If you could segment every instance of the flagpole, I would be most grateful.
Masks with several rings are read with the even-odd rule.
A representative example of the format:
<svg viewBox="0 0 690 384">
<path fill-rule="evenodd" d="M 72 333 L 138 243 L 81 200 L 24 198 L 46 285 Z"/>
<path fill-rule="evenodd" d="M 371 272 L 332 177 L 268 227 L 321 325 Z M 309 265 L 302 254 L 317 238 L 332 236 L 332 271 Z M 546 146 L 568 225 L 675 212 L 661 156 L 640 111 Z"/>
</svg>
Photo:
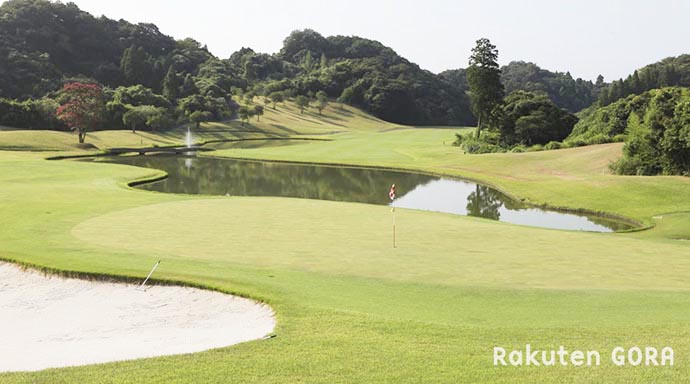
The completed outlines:
<svg viewBox="0 0 690 384">
<path fill-rule="evenodd" d="M 393 205 L 391 208 L 393 222 L 392 220 L 392 228 L 393 232 L 392 235 L 393 244 L 393 248 L 396 248 L 396 223 L 395 212 L 395 208 Z M 391 205 L 394 203 L 395 199 L 395 184 L 393 184 L 389 192 L 389 197 L 391 201 Z"/>
<path fill-rule="evenodd" d="M 393 248 L 396 248 L 396 224 L 395 211 L 395 207 L 392 208 L 393 220 Z"/>
</svg>

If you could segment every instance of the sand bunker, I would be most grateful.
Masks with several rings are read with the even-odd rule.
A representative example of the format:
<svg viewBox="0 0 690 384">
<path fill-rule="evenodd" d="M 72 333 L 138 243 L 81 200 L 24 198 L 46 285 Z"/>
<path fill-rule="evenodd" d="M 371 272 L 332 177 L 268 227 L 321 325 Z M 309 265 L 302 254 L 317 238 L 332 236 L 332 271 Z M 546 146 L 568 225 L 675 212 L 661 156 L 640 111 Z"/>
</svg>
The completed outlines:
<svg viewBox="0 0 690 384">
<path fill-rule="evenodd" d="M 134 285 L 96 282 L 45 276 L 39 272 L 25 271 L 8 263 L 0 263 L 0 371 L 33 371 L 47 368 L 71 366 L 202 351 L 261 338 L 271 332 L 276 324 L 271 308 L 250 300 L 214 292 L 191 288 L 155 286 L 144 292 L 135 289 Z"/>
</svg>

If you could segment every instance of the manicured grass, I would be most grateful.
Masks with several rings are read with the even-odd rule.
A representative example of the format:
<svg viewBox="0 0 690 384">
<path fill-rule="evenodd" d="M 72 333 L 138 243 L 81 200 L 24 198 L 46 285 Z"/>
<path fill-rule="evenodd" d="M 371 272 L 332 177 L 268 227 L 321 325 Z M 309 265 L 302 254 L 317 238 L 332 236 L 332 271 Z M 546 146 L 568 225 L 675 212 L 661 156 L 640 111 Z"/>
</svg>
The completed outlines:
<svg viewBox="0 0 690 384">
<path fill-rule="evenodd" d="M 663 219 L 651 219 L 658 213 L 690 211 L 687 178 L 620 178 L 607 174 L 607 163 L 621 153 L 619 144 L 525 154 L 465 155 L 450 145 L 455 130 L 399 127 L 362 116 L 355 109 L 343 130 L 310 112 L 304 118 L 289 105 L 252 123 L 267 135 L 328 138 L 333 140 L 263 148 L 222 150 L 220 155 L 298 161 L 343 163 L 408 168 L 478 178 L 531 201 L 617 213 L 658 224 L 654 230 L 631 234 L 597 234 L 530 228 L 460 216 L 397 209 L 398 249 L 390 247 L 390 210 L 380 206 L 282 198 L 228 197 L 197 197 L 146 192 L 123 187 L 127 181 L 160 175 L 157 171 L 111 164 L 42 160 L 46 153 L 0 152 L 0 257 L 63 270 L 143 277 L 156 260 L 163 260 L 156 277 L 210 287 L 267 301 L 278 313 L 277 338 L 202 353 L 22 374 L 0 374 L 2 383 L 106 382 L 121 383 L 253 382 L 258 383 L 315 382 L 330 383 L 377 382 L 529 382 L 684 382 L 690 373 L 690 272 L 689 241 L 668 240 L 688 235 L 688 214 L 664 215 Z M 492 347 L 521 348 L 527 343 L 539 348 L 600 349 L 602 367 L 509 368 L 492 366 Z M 607 356 L 615 346 L 672 346 L 676 353 L 675 367 L 614 367 Z M 204 126 L 208 135 L 230 136 L 244 134 L 238 122 Z M 130 132 L 103 132 L 119 147 Z M 35 137 L 34 149 L 52 140 Z M 281 123 L 292 132 L 270 131 Z"/>
<path fill-rule="evenodd" d="M 542 152 L 474 155 L 468 155 L 451 145 L 456 130 L 442 129 L 399 129 L 390 131 L 351 132 L 332 136 L 331 142 L 311 142 L 288 146 L 252 149 L 234 149 L 218 151 L 214 155 L 249 158 L 307 162 L 320 162 L 380 166 L 421 170 L 470 178 L 489 183 L 512 195 L 533 203 L 576 209 L 584 209 L 626 216 L 650 224 L 652 216 L 663 213 L 683 211 L 690 211 L 690 177 L 622 177 L 609 174 L 608 164 L 620 156 L 622 145 L 618 143 Z"/>
<path fill-rule="evenodd" d="M 156 259 L 164 259 L 157 277 L 200 284 L 269 301 L 278 314 L 277 338 L 203 353 L 26 374 L 0 374 L 1 382 L 177 382 L 229 380 L 240 382 L 450 382 L 581 381 L 583 377 L 596 381 L 621 382 L 680 379 L 688 374 L 686 337 L 690 312 L 687 246 L 603 235 L 535 229 L 449 215 L 398 210 L 400 248 L 393 250 L 389 245 L 389 211 L 384 207 L 282 198 L 195 198 L 121 189 L 124 181 L 155 175 L 155 171 L 108 164 L 42 161 L 39 155 L 14 152 L 0 154 L 0 220 L 3 257 L 69 270 L 143 277 Z M 493 345 L 518 347 L 526 341 L 544 347 L 599 348 L 606 350 L 618 344 L 673 345 L 678 356 L 675 367 L 662 369 L 601 367 L 585 371 L 571 368 L 523 369 L 494 368 L 490 362 Z"/>
<path fill-rule="evenodd" d="M 383 129 L 393 129 L 397 126 L 375 118 L 357 109 L 346 105 L 334 104 L 324 109 L 321 116 L 310 109 L 301 114 L 292 102 L 277 104 L 275 111 L 272 105 L 265 105 L 263 99 L 258 97 L 254 103 L 265 106 L 265 113 L 258 122 L 254 117 L 248 124 L 235 121 L 203 123 L 200 129 L 192 128 L 194 143 L 201 143 L 212 141 L 235 140 L 261 138 L 318 137 L 338 132 Z M 187 127 L 179 127 L 175 129 L 161 132 L 116 130 L 94 131 L 87 134 L 85 145 L 78 145 L 76 134 L 69 132 L 30 130 L 0 130 L 0 149 L 11 150 L 42 151 L 95 151 L 115 147 L 140 147 L 184 145 Z"/>
</svg>

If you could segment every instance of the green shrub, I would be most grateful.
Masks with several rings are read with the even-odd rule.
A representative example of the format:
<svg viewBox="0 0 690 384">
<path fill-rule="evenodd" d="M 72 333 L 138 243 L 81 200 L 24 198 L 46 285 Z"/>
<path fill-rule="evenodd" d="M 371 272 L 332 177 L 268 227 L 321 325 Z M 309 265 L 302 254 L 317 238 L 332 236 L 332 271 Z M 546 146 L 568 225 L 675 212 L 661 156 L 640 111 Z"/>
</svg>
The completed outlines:
<svg viewBox="0 0 690 384">
<path fill-rule="evenodd" d="M 527 152 L 527 147 L 523 145 L 517 145 L 510 150 L 510 152 L 515 153 L 520 153 Z"/>
<path fill-rule="evenodd" d="M 562 142 L 562 148 L 572 148 L 579 147 L 587 145 L 586 141 L 581 137 L 577 136 L 579 137 L 570 137 Z"/>
<path fill-rule="evenodd" d="M 503 152 L 506 150 L 501 147 L 494 144 L 488 143 L 480 139 L 472 138 L 463 138 L 462 147 L 466 153 L 477 154 Z"/>
<path fill-rule="evenodd" d="M 561 149 L 562 147 L 562 143 L 560 142 L 555 141 L 551 141 L 544 146 L 544 150 L 554 150 Z"/>
<path fill-rule="evenodd" d="M 613 140 L 612 139 L 611 137 L 605 134 L 601 133 L 600 133 L 591 137 L 586 141 L 588 145 L 592 145 L 609 143 Z"/>
<path fill-rule="evenodd" d="M 612 138 L 612 142 L 625 142 L 627 135 L 625 134 L 617 134 Z"/>
</svg>

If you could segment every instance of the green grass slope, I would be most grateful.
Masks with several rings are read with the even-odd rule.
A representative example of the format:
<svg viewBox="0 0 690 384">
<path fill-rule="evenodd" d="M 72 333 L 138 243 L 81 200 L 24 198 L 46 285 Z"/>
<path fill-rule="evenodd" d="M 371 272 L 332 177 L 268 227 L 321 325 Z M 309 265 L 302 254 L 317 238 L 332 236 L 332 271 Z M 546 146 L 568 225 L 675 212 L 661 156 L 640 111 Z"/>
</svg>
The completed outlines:
<svg viewBox="0 0 690 384">
<path fill-rule="evenodd" d="M 682 242 L 672 244 L 607 235 L 534 229 L 457 216 L 402 210 L 398 212 L 400 248 L 390 248 L 390 213 L 385 207 L 283 198 L 196 198 L 122 189 L 124 181 L 155 175 L 156 171 L 113 165 L 63 161 L 47 163 L 35 154 L 16 153 L 0 154 L 0 224 L 5 229 L 0 235 L 2 257 L 60 269 L 142 277 L 157 258 L 164 260 L 157 277 L 194 283 L 266 300 L 278 311 L 278 338 L 196 354 L 21 374 L 0 374 L 0 382 L 177 382 L 230 380 L 240 382 L 452 382 L 579 381 L 584 377 L 597 381 L 620 382 L 679 379 L 687 375 L 685 334 L 690 307 L 687 248 Z M 565 346 L 608 349 L 618 344 L 671 344 L 677 349 L 677 366 L 671 369 L 601 367 L 587 371 L 568 368 L 514 370 L 491 366 L 492 345 L 519 347 L 523 340 L 545 347 Z"/>
<path fill-rule="evenodd" d="M 663 214 L 689 210 L 688 179 L 672 177 L 629 178 L 608 175 L 607 163 L 621 154 L 619 144 L 524 154 L 467 155 L 450 146 L 454 131 L 445 129 L 399 127 L 353 114 L 342 128 L 326 120 L 335 110 L 325 111 L 326 119 L 280 106 L 251 125 L 263 131 L 262 137 L 318 137 L 332 140 L 262 148 L 221 150 L 217 155 L 295 161 L 342 163 L 406 168 L 479 178 L 532 201 L 618 213 L 657 223 L 656 229 L 635 234 L 596 234 L 531 228 L 467 217 L 397 209 L 398 249 L 390 247 L 390 210 L 381 206 L 283 198 L 233 197 L 210 198 L 154 193 L 125 188 L 126 181 L 159 176 L 159 171 L 110 164 L 43 160 L 45 153 L 0 150 L 0 257 L 61 270 L 143 278 L 156 260 L 164 260 L 155 276 L 240 294 L 269 302 L 278 315 L 277 338 L 199 353 L 29 373 L 0 374 L 0 383 L 129 383 L 246 382 L 251 383 L 526 382 L 605 382 L 610 383 L 683 382 L 690 373 L 690 279 L 690 242 L 673 240 L 688 234 L 688 214 Z M 590 368 L 560 367 L 493 367 L 492 347 L 521 348 L 527 343 L 543 348 L 600 349 L 603 366 Z M 607 355 L 616 346 L 673 346 L 677 357 L 673 367 L 614 367 Z M 232 121 L 228 126 L 204 125 L 208 136 L 237 137 L 244 126 Z M 130 132 L 112 132 L 112 141 L 123 140 Z M 270 130 L 281 123 L 292 132 Z"/>
<path fill-rule="evenodd" d="M 194 142 L 199 144 L 211 141 L 220 141 L 262 138 L 316 137 L 346 131 L 365 131 L 379 129 L 394 129 L 398 126 L 373 117 L 356 108 L 341 104 L 333 104 L 324 109 L 321 116 L 311 108 L 302 113 L 291 101 L 278 104 L 275 109 L 262 98 L 257 98 L 254 103 L 265 106 L 265 114 L 258 119 L 252 118 L 248 125 L 237 120 L 222 122 L 203 123 L 200 129 L 192 128 Z M 85 145 L 78 145 L 76 134 L 70 132 L 31 130 L 0 129 L 0 149 L 9 150 L 42 151 L 59 151 L 100 150 L 116 147 L 139 147 L 184 145 L 187 130 L 186 126 L 162 132 L 115 130 L 92 131 L 87 134 Z"/>
</svg>

